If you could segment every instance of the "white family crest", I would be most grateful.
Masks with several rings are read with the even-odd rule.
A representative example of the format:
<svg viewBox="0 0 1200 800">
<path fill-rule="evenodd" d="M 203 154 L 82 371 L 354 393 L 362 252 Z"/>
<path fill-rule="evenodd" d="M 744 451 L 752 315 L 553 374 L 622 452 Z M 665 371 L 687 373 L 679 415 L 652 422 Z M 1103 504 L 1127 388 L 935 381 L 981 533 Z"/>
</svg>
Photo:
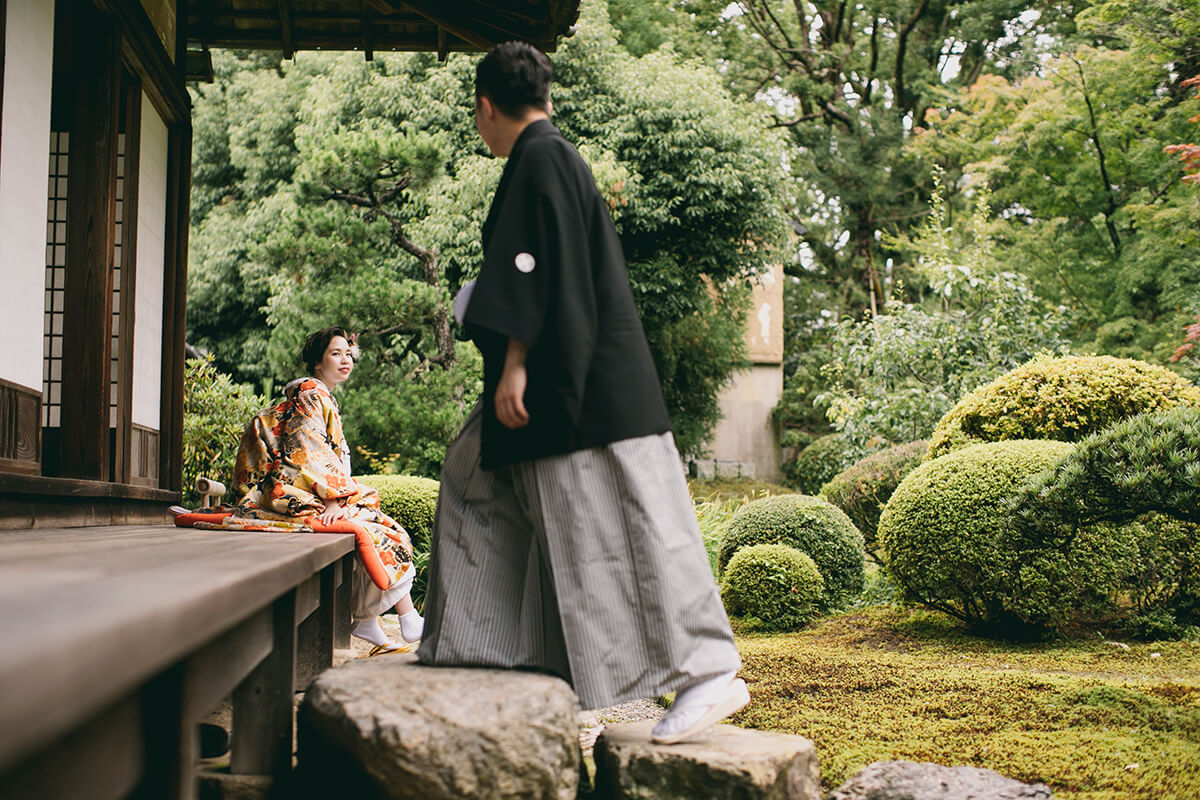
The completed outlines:
<svg viewBox="0 0 1200 800">
<path fill-rule="evenodd" d="M 535 267 L 536 263 L 534 256 L 528 252 L 523 252 L 516 255 L 514 262 L 517 269 L 523 273 L 531 273 Z"/>
</svg>

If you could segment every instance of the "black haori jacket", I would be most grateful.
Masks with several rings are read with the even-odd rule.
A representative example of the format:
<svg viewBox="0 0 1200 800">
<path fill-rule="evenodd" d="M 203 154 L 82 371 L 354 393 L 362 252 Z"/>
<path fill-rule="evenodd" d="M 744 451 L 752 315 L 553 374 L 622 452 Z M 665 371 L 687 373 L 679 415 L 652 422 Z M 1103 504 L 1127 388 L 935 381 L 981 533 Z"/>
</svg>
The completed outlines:
<svg viewBox="0 0 1200 800">
<path fill-rule="evenodd" d="M 467 331 L 480 348 L 484 361 L 482 468 L 488 469 L 602 445 L 628 438 L 670 431 L 670 425 L 658 377 L 633 300 L 620 240 L 587 164 L 549 121 L 534 121 L 523 130 L 511 151 L 482 232 L 484 260 L 464 318 Z M 528 345 L 526 407 L 531 419 L 525 427 L 510 431 L 496 418 L 494 398 L 510 337 Z"/>
</svg>

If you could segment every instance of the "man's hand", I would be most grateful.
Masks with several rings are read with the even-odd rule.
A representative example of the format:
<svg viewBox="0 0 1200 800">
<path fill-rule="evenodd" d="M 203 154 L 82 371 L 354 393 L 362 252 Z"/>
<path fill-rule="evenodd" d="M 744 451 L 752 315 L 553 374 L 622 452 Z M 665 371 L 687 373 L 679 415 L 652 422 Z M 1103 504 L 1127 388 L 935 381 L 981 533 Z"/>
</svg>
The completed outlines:
<svg viewBox="0 0 1200 800">
<path fill-rule="evenodd" d="M 348 517 L 348 510 L 343 506 L 336 500 L 325 500 L 325 511 L 315 518 L 324 525 L 331 525 L 337 521 Z"/>
<path fill-rule="evenodd" d="M 507 428 L 518 429 L 528 424 L 530 418 L 524 404 L 524 396 L 527 384 L 527 375 L 525 365 L 527 347 L 519 341 L 510 338 L 506 355 L 505 364 L 494 396 L 495 408 L 498 420 Z"/>
</svg>

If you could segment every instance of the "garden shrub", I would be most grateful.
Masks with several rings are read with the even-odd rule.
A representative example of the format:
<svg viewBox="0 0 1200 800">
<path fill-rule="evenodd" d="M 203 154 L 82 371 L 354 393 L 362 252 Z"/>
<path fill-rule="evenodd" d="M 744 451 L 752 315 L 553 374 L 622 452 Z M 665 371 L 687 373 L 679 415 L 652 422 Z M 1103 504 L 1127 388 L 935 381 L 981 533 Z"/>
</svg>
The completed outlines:
<svg viewBox="0 0 1200 800">
<path fill-rule="evenodd" d="M 781 465 L 787 484 L 807 494 L 815 494 L 821 486 L 839 473 L 847 462 L 854 460 L 855 456 L 851 453 L 849 441 L 842 434 L 835 433 L 822 436 L 814 440 L 800 451 L 794 459 Z"/>
<path fill-rule="evenodd" d="M 966 395 L 941 419 L 931 435 L 927 460 L 977 443 L 1021 439 L 1050 439 L 1073 442 L 1125 418 L 1181 405 L 1200 406 L 1200 388 L 1167 369 L 1138 361 L 1107 356 L 1071 357 L 1054 358 L 1039 357 Z"/>
<path fill-rule="evenodd" d="M 1132 614 L 1131 624 L 1145 627 L 1139 620 L 1159 619 L 1150 626 L 1164 633 L 1173 625 L 1200 625 L 1200 496 L 1200 409 L 1186 406 L 1130 418 L 1083 439 L 1073 452 L 1051 469 L 1035 478 L 1012 502 L 1019 536 L 1026 547 L 1061 550 L 1071 546 L 1080 532 L 1096 522 L 1125 523 L 1140 519 L 1137 525 L 1125 526 L 1133 561 L 1121 565 L 1120 589 Z"/>
<path fill-rule="evenodd" d="M 402 475 L 370 475 L 356 477 L 361 484 L 375 488 L 379 493 L 381 510 L 401 524 L 409 534 L 415 549 L 426 551 L 429 547 L 440 484 L 435 480 L 422 477 Z"/>
<path fill-rule="evenodd" d="M 901 482 L 882 512 L 877 535 L 885 556 L 885 569 L 900 588 L 901 598 L 945 612 L 975 628 L 1004 628 L 1017 623 L 1007 597 L 1014 559 L 1004 532 L 1009 515 L 1004 506 L 1030 478 L 1054 464 L 1074 448 L 1068 442 L 1017 440 L 971 446 L 921 465 Z"/>
<path fill-rule="evenodd" d="M 767 628 L 774 630 L 793 630 L 803 626 L 818 616 L 822 605 L 825 586 L 820 572 L 812 558 L 795 548 L 777 544 L 761 544 L 740 549 L 728 563 L 721 586 L 721 596 L 729 615 L 755 617 Z"/>
<path fill-rule="evenodd" d="M 193 487 L 197 478 L 203 476 L 218 480 L 227 487 L 226 502 L 236 502 L 238 498 L 232 497 L 234 464 L 244 429 L 256 413 L 268 404 L 264 398 L 234 383 L 230 377 L 216 370 L 212 356 L 201 359 L 189 359 L 185 362 L 184 391 L 183 455 L 182 459 L 183 503 L 189 507 L 199 506 L 201 499 Z"/>
<path fill-rule="evenodd" d="M 381 510 L 401 524 L 409 534 L 414 550 L 414 567 L 416 571 L 410 597 L 418 609 L 422 609 L 426 591 L 430 544 L 440 482 L 430 479 L 416 476 L 398 475 L 368 475 L 356 477 L 361 484 L 375 488 L 379 493 Z"/>
<path fill-rule="evenodd" d="M 742 548 L 762 544 L 783 544 L 796 548 L 813 559 L 820 571 L 825 583 L 824 608 L 836 608 L 844 606 L 856 598 L 863 590 L 865 557 L 862 536 L 844 512 L 821 498 L 804 495 L 779 495 L 755 500 L 741 507 L 731 519 L 718 551 L 718 565 L 723 575 L 734 555 Z"/>
<path fill-rule="evenodd" d="M 840 473 L 822 487 L 819 496 L 843 510 L 862 534 L 866 550 L 879 561 L 877 534 L 878 521 L 883 508 L 901 481 L 923 461 L 928 443 L 923 440 L 894 446 L 863 458 Z"/>
</svg>

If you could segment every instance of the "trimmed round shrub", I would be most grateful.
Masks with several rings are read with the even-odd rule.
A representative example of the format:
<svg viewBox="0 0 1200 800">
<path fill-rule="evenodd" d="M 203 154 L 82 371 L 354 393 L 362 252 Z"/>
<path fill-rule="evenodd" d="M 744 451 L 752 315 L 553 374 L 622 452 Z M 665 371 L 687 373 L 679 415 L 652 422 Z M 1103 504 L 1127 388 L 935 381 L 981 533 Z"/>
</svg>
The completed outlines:
<svg viewBox="0 0 1200 800">
<path fill-rule="evenodd" d="M 840 473 L 822 487 L 819 496 L 843 510 L 862 534 L 866 550 L 879 560 L 877 533 L 878 521 L 884 507 L 901 481 L 924 460 L 928 442 L 920 441 L 893 446 L 863 458 Z"/>
<path fill-rule="evenodd" d="M 812 558 L 819 569 L 825 584 L 823 608 L 842 607 L 859 596 L 863 589 L 865 556 L 862 536 L 844 512 L 821 498 L 804 495 L 778 495 L 755 500 L 742 506 L 732 517 L 719 546 L 718 566 L 723 575 L 734 555 L 742 548 L 761 544 L 781 544 L 793 547 Z"/>
<path fill-rule="evenodd" d="M 1200 406 L 1200 389 L 1170 370 L 1139 361 L 1109 357 L 1040 357 L 965 395 L 937 424 L 931 436 L 927 460 L 977 443 L 1024 439 L 1048 439 L 1073 442 L 1128 417 L 1181 405 Z"/>
<path fill-rule="evenodd" d="M 847 438 L 837 432 L 817 438 L 801 450 L 794 459 L 781 465 L 787 485 L 794 487 L 805 494 L 815 494 L 821 486 L 840 472 L 847 458 L 849 445 Z"/>
<path fill-rule="evenodd" d="M 375 488 L 379 493 L 381 510 L 401 524 L 409 534 L 415 550 L 427 551 L 429 547 L 440 484 L 435 480 L 423 477 L 400 475 L 370 475 L 356 477 L 361 484 Z"/>
<path fill-rule="evenodd" d="M 885 554 L 885 568 L 900 589 L 901 598 L 945 612 L 975 628 L 1000 630 L 1020 626 L 1008 599 L 1015 556 L 1005 531 L 1009 518 L 1006 506 L 1029 479 L 1055 464 L 1074 449 L 1071 444 L 1052 441 L 1018 440 L 975 445 L 923 464 L 902 480 L 884 509 L 879 522 L 878 537 Z"/>
<path fill-rule="evenodd" d="M 809 556 L 794 548 L 776 544 L 761 544 L 740 549 L 729 561 L 721 586 L 721 596 L 729 615 L 754 617 L 762 622 L 764 627 L 774 630 L 795 630 L 819 616 L 824 594 L 824 582 L 817 566 Z"/>
</svg>

